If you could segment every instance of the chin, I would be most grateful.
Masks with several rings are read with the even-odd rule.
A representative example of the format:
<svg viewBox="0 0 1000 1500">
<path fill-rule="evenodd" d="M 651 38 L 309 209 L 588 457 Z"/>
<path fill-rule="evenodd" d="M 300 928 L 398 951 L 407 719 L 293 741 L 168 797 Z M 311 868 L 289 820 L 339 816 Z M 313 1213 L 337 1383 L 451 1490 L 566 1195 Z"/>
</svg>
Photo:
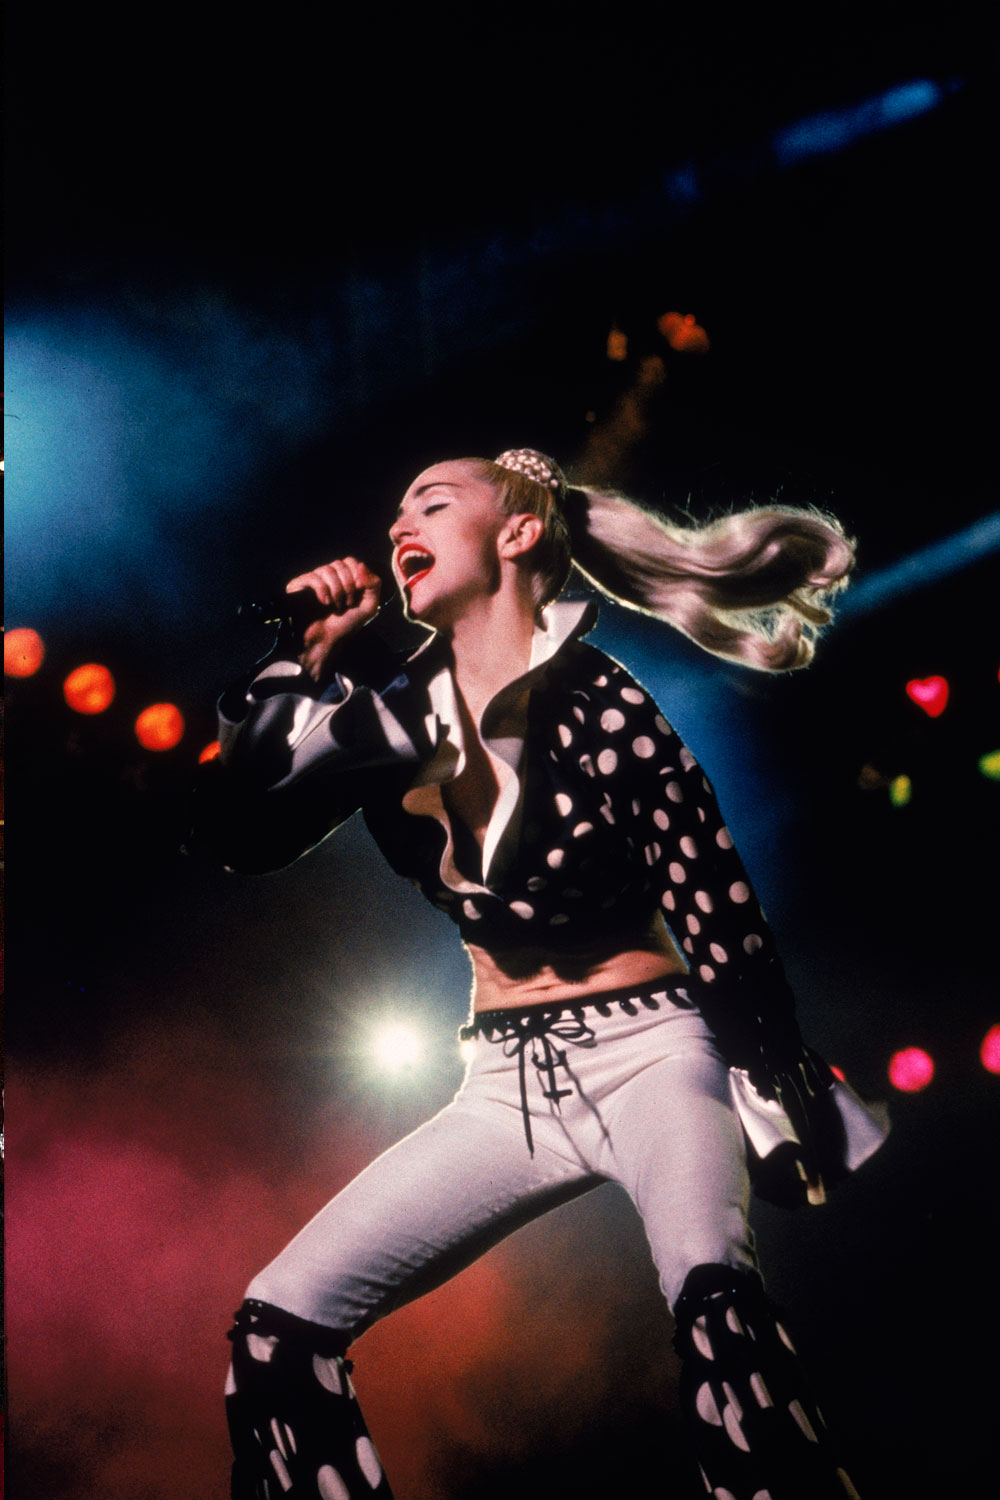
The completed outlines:
<svg viewBox="0 0 1000 1500">
<path fill-rule="evenodd" d="M 419 624 L 428 629 L 439 629 L 439 622 L 434 618 L 435 612 L 435 600 L 415 604 L 404 590 L 403 595 L 403 610 L 405 618 L 410 622 Z"/>
<path fill-rule="evenodd" d="M 419 611 L 415 611 L 404 597 L 403 610 L 404 617 L 408 622 L 422 625 L 428 628 L 432 628 Z"/>
</svg>

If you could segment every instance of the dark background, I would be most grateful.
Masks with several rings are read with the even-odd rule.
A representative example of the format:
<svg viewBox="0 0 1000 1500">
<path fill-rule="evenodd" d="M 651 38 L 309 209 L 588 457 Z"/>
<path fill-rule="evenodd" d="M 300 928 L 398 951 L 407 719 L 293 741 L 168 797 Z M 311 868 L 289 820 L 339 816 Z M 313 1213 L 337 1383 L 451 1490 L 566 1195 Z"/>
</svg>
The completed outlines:
<svg viewBox="0 0 1000 1500">
<path fill-rule="evenodd" d="M 774 23 L 610 14 L 585 26 L 578 8 L 551 7 L 527 21 L 284 11 L 256 24 L 235 13 L 15 18 L 8 53 L 7 625 L 38 628 L 48 653 L 37 677 L 7 683 L 9 840 L 7 1300 L 11 1493 L 23 1497 L 225 1495 L 222 1332 L 248 1278 L 353 1171 L 452 1096 L 461 1075 L 453 1035 L 466 1010 L 467 966 L 449 925 L 388 873 L 355 822 L 300 866 L 253 882 L 203 868 L 177 854 L 196 755 L 214 735 L 214 696 L 268 644 L 235 617 L 235 603 L 347 549 L 385 563 L 384 529 L 409 478 L 433 459 L 531 444 L 676 516 L 775 498 L 832 509 L 859 542 L 857 585 L 808 673 L 764 679 L 706 658 L 665 628 L 605 605 L 595 639 L 647 682 L 711 773 L 786 955 L 807 1034 L 869 1097 L 891 1097 L 895 1129 L 885 1149 L 821 1211 L 754 1211 L 770 1291 L 784 1303 L 865 1498 L 971 1493 L 995 1475 L 992 1263 L 996 1238 L 996 1084 L 976 1055 L 996 1011 L 992 959 L 996 785 L 977 766 L 997 746 L 996 564 L 985 544 L 949 572 L 924 553 L 993 514 L 995 68 L 984 21 Z M 625 1493 L 651 1465 L 671 1493 L 695 1493 L 679 1433 L 669 1322 L 632 1209 L 607 1188 L 521 1233 L 451 1285 L 369 1333 L 358 1347 L 358 1386 L 399 1499 Z M 782 131 L 825 113 L 825 140 L 863 105 L 915 81 L 931 85 L 931 107 L 785 162 Z M 435 1061 L 395 1079 L 373 1067 L 367 1029 L 393 1015 L 424 1026 Z M 66 671 L 95 659 L 115 672 L 116 702 L 97 720 L 72 715 L 60 696 Z M 143 752 L 131 732 L 138 710 L 164 698 L 181 706 L 188 729 L 176 750 Z M 896 1095 L 885 1078 L 890 1055 L 924 1046 L 938 1069 L 924 1093 Z M 694 313 L 712 341 L 707 356 L 677 354 L 656 328 L 666 310 Z M 906 698 L 906 681 L 946 675 L 950 705 L 933 721 Z M 886 569 L 917 554 L 909 588 L 891 592 Z M 894 808 L 886 783 L 905 773 L 913 799 Z M 606 358 L 611 327 L 627 335 L 627 359 Z"/>
</svg>

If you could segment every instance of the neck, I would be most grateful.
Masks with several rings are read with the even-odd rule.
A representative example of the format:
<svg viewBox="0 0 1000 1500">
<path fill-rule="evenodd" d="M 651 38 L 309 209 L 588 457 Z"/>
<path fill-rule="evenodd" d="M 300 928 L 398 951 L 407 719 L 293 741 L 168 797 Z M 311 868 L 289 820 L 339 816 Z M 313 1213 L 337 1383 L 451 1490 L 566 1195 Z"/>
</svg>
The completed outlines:
<svg viewBox="0 0 1000 1500">
<path fill-rule="evenodd" d="M 456 622 L 450 634 L 456 680 L 464 698 L 477 724 L 487 704 L 494 695 L 528 669 L 534 626 L 534 610 L 532 605 L 514 592 L 501 589 L 497 593 L 478 600 Z"/>
</svg>

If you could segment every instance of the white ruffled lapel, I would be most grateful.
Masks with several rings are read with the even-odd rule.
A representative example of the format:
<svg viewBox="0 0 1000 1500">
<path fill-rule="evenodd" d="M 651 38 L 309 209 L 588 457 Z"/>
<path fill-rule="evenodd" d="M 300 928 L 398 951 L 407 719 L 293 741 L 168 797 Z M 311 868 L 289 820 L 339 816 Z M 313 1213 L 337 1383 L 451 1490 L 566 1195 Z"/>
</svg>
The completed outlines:
<svg viewBox="0 0 1000 1500">
<path fill-rule="evenodd" d="M 523 792 L 523 764 L 528 702 L 531 689 L 562 646 L 593 628 L 597 608 L 589 601 L 562 601 L 547 606 L 533 635 L 528 669 L 502 688 L 487 704 L 478 729 L 496 770 L 501 789 L 485 835 L 482 856 L 484 883 L 469 881 L 455 866 L 453 833 L 441 794 L 441 786 L 459 776 L 467 763 L 455 683 L 450 665 L 444 664 L 427 684 L 429 707 L 425 725 L 436 750 L 402 798 L 403 809 L 411 814 L 435 817 L 445 830 L 446 840 L 439 871 L 444 885 L 463 893 L 484 893 L 516 843 Z M 408 658 L 411 663 L 434 645 L 434 636 Z"/>
</svg>

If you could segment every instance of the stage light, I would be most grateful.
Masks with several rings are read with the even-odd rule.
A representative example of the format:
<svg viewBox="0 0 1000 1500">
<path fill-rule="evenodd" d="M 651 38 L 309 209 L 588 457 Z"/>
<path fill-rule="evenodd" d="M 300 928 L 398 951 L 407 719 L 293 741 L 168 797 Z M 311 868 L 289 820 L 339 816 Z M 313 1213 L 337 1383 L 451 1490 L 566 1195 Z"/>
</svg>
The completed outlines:
<svg viewBox="0 0 1000 1500">
<path fill-rule="evenodd" d="M 668 199 L 681 207 L 686 207 L 695 202 L 702 194 L 697 170 L 693 162 L 689 162 L 664 176 L 663 183 Z"/>
<path fill-rule="evenodd" d="M 372 1052 L 376 1061 L 384 1070 L 396 1074 L 414 1069 L 419 1063 L 424 1053 L 423 1040 L 415 1028 L 408 1023 L 394 1022 L 383 1026 L 374 1033 L 372 1040 Z"/>
<path fill-rule="evenodd" d="M 135 723 L 136 737 L 144 748 L 155 751 L 163 751 L 173 748 L 180 740 L 184 732 L 184 720 L 178 708 L 171 703 L 159 703 L 150 706 L 139 715 Z"/>
<path fill-rule="evenodd" d="M 949 684 L 943 676 L 936 675 L 923 679 L 916 679 L 906 682 L 906 692 L 909 698 L 920 707 L 931 717 L 937 717 L 942 714 L 947 704 L 949 695 Z"/>
<path fill-rule="evenodd" d="M 615 327 L 610 330 L 607 342 L 607 358 L 612 361 L 621 362 L 626 361 L 628 350 L 628 342 L 627 335 L 621 330 Z"/>
<path fill-rule="evenodd" d="M 987 516 L 965 529 L 917 551 L 853 584 L 837 605 L 838 617 L 842 620 L 885 606 L 893 600 L 919 588 L 924 588 L 1000 550 L 1000 510 Z"/>
<path fill-rule="evenodd" d="M 666 378 L 666 367 L 663 360 L 660 356 L 654 354 L 643 357 L 637 373 L 637 386 L 642 387 L 656 387 L 662 385 Z"/>
<path fill-rule="evenodd" d="M 777 132 L 772 138 L 772 148 L 780 166 L 791 166 L 808 157 L 842 150 L 866 135 L 896 126 L 939 105 L 945 97 L 945 87 L 931 79 L 914 79 L 854 104 L 805 117 Z"/>
<path fill-rule="evenodd" d="M 993 1025 L 987 1032 L 980 1049 L 980 1060 L 987 1071 L 996 1074 L 1000 1074 L 1000 1025 Z"/>
<path fill-rule="evenodd" d="M 989 779 L 1000 780 L 1000 749 L 981 756 L 978 763 L 980 772 Z"/>
<path fill-rule="evenodd" d="M 889 795 L 892 805 L 896 807 L 906 806 L 910 802 L 912 795 L 912 783 L 909 776 L 902 774 L 892 779 L 889 785 Z"/>
<path fill-rule="evenodd" d="M 903 1092 L 919 1092 L 930 1084 L 934 1074 L 934 1063 L 927 1052 L 917 1047 L 909 1047 L 894 1053 L 890 1060 L 888 1071 L 889 1080 L 895 1088 Z"/>
<path fill-rule="evenodd" d="M 69 707 L 78 713 L 90 715 L 101 713 L 109 707 L 115 696 L 115 684 L 112 674 L 105 666 L 95 663 L 87 663 L 77 668 L 68 675 L 63 684 L 64 697 Z"/>
<path fill-rule="evenodd" d="M 198 758 L 198 763 L 202 764 L 217 758 L 220 754 L 221 748 L 219 740 L 214 740 L 204 747 Z"/>
<path fill-rule="evenodd" d="M 706 332 L 697 322 L 693 314 L 681 314 L 675 311 L 670 311 L 661 316 L 657 321 L 657 327 L 671 348 L 677 352 L 688 353 L 707 353 L 711 346 Z"/>
<path fill-rule="evenodd" d="M 33 629 L 24 627 L 5 632 L 4 638 L 4 675 L 19 678 L 24 678 L 34 675 L 42 665 L 45 654 L 44 644 L 39 634 Z"/>
</svg>

